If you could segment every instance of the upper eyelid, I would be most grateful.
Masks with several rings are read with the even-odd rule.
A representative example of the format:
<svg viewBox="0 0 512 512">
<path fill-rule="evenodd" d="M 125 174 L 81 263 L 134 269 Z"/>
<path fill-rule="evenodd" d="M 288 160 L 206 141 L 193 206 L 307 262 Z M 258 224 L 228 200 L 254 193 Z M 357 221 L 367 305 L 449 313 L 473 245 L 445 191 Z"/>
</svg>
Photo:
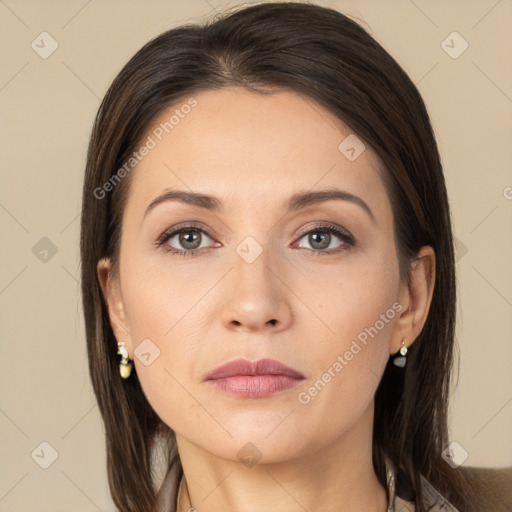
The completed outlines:
<svg viewBox="0 0 512 512">
<path fill-rule="evenodd" d="M 312 231 L 318 230 L 319 231 L 323 229 L 331 231 L 338 231 L 348 237 L 352 237 L 351 233 L 346 229 L 340 226 L 338 226 L 331 222 L 327 221 L 319 221 L 317 224 L 304 228 L 299 231 L 299 236 L 301 237 L 308 233 Z"/>
</svg>

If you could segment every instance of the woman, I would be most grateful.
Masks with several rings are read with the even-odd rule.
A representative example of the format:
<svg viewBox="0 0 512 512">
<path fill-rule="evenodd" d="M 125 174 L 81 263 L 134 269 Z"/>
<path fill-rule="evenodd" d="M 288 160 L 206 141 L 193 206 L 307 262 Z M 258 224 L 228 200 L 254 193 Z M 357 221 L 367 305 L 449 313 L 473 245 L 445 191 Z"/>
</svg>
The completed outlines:
<svg viewBox="0 0 512 512">
<path fill-rule="evenodd" d="M 103 100 L 91 135 L 83 193 L 81 252 L 83 301 L 91 378 L 106 428 L 109 485 L 115 505 L 122 511 L 324 510 L 377 511 L 476 510 L 471 486 L 453 459 L 447 428 L 448 394 L 453 357 L 456 302 L 453 244 L 449 207 L 439 154 L 425 107 L 414 84 L 385 50 L 357 24 L 336 11 L 311 4 L 262 3 L 227 14 L 202 26 L 188 25 L 166 32 L 144 46 L 122 69 Z M 163 446 L 166 475 L 163 484 L 156 475 L 156 454 Z"/>
</svg>

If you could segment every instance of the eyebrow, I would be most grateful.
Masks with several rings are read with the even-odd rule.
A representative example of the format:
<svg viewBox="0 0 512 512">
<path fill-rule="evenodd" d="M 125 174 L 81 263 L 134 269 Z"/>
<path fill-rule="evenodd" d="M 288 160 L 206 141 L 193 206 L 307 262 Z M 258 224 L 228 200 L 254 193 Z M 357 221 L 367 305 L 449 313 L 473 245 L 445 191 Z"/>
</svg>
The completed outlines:
<svg viewBox="0 0 512 512">
<path fill-rule="evenodd" d="M 375 223 L 375 218 L 372 211 L 365 201 L 359 197 L 346 191 L 335 188 L 325 189 L 325 190 L 301 192 L 292 195 L 288 201 L 286 208 L 289 212 L 295 211 L 331 200 L 341 200 L 351 202 L 361 207 Z M 144 217 L 159 204 L 171 201 L 177 201 L 211 211 L 218 212 L 223 211 L 223 203 L 219 198 L 201 193 L 178 190 L 167 190 L 151 202 L 146 209 Z"/>
</svg>

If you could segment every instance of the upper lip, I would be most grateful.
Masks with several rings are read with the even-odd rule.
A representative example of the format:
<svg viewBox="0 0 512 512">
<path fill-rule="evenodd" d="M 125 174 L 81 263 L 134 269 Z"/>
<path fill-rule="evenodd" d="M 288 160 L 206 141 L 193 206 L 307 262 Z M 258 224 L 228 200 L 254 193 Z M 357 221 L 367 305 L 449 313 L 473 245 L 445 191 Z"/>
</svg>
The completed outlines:
<svg viewBox="0 0 512 512">
<path fill-rule="evenodd" d="M 262 359 L 255 361 L 251 361 L 244 359 L 238 359 L 226 363 L 218 367 L 207 376 L 205 380 L 212 380 L 241 375 L 251 376 L 264 375 L 280 375 L 289 376 L 295 378 L 306 378 L 300 372 L 276 360 L 268 359 Z"/>
</svg>

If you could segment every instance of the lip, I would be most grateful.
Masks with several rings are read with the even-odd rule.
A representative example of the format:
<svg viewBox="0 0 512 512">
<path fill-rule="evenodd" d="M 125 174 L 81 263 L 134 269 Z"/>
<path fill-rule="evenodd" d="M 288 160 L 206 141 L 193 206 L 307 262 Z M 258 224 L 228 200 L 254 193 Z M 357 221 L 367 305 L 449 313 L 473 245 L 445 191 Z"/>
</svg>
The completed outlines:
<svg viewBox="0 0 512 512">
<path fill-rule="evenodd" d="M 296 370 L 275 360 L 269 359 L 262 359 L 252 362 L 245 359 L 238 359 L 222 365 L 209 374 L 205 380 L 219 391 L 246 398 L 260 398 L 272 395 L 295 386 L 305 379 L 304 375 Z"/>
</svg>

